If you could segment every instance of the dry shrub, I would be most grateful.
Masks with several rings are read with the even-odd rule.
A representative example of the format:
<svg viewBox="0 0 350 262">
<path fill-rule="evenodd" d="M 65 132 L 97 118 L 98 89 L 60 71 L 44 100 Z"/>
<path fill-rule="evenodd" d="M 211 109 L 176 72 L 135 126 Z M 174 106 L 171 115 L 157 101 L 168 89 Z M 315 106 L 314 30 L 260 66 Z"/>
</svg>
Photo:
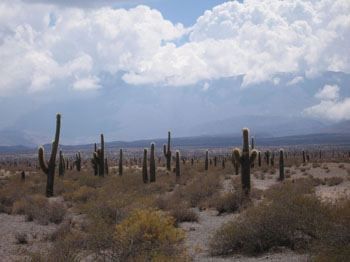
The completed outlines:
<svg viewBox="0 0 350 262">
<path fill-rule="evenodd" d="M 343 169 L 344 168 L 344 164 L 339 164 L 338 167 L 339 168 Z"/>
<path fill-rule="evenodd" d="M 210 206 L 215 207 L 217 211 L 221 214 L 227 212 L 235 212 L 239 210 L 244 206 L 248 205 L 249 201 L 244 195 L 241 191 L 239 192 L 234 192 L 226 193 L 222 194 L 211 201 Z"/>
<path fill-rule="evenodd" d="M 175 218 L 175 223 L 176 227 L 179 223 L 186 222 L 198 222 L 199 218 L 196 212 L 190 209 L 183 207 L 179 206 L 171 210 L 169 214 L 173 217 Z"/>
<path fill-rule="evenodd" d="M 328 186 L 335 186 L 340 184 L 345 180 L 341 177 L 332 177 L 328 178 L 325 178 L 325 181 Z"/>
<path fill-rule="evenodd" d="M 27 233 L 23 232 L 18 232 L 15 234 L 16 244 L 27 244 L 28 242 L 28 238 Z"/>
<path fill-rule="evenodd" d="M 329 210 L 314 194 L 310 194 L 312 187 L 303 182 L 294 183 L 283 183 L 273 188 L 267 197 L 269 201 L 265 201 L 258 206 L 253 206 L 247 209 L 239 219 L 226 224 L 216 232 L 211 241 L 210 246 L 211 255 L 225 255 L 237 252 L 252 255 L 263 253 L 275 247 L 283 246 L 295 249 L 300 249 L 309 247 L 312 240 L 320 237 L 323 228 L 329 218 Z"/>
<path fill-rule="evenodd" d="M 216 193 L 217 193 L 221 186 L 220 181 L 216 175 L 209 174 L 196 178 L 192 183 L 191 183 L 182 189 L 175 192 L 177 194 L 183 195 L 184 199 L 189 202 L 190 206 L 194 207 L 198 205 L 202 202 L 209 199 L 211 197 Z"/>
<path fill-rule="evenodd" d="M 332 210 L 330 222 L 329 226 L 322 236 L 319 240 L 313 252 L 317 254 L 313 260 L 315 262 L 345 262 L 349 261 L 350 253 L 350 199 L 345 199 L 340 201 L 339 201 L 332 206 Z"/>
<path fill-rule="evenodd" d="M 89 187 L 84 185 L 77 190 L 72 192 L 66 193 L 63 195 L 65 200 L 71 200 L 75 202 L 80 202 L 85 203 L 90 199 L 95 199 L 97 195 L 97 192 L 95 188 Z"/>
<path fill-rule="evenodd" d="M 13 206 L 13 214 L 22 214 L 26 215 L 27 222 L 28 221 L 36 220 L 40 223 L 44 225 L 50 223 L 60 224 L 63 220 L 66 213 L 66 209 L 63 204 L 56 201 L 50 201 L 43 196 L 39 195 L 35 195 L 33 196 L 29 196 L 20 201 L 15 202 Z"/>
</svg>

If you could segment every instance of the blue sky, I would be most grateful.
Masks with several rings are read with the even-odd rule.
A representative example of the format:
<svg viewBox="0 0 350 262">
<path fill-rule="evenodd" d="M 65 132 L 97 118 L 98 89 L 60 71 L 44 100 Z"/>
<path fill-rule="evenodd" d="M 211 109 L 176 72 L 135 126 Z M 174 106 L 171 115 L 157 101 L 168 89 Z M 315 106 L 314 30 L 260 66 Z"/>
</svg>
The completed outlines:
<svg viewBox="0 0 350 262">
<path fill-rule="evenodd" d="M 328 124 L 350 120 L 350 57 L 347 45 L 350 41 L 348 15 L 349 3 L 345 0 L 309 0 L 226 1 L 206 0 L 180 1 L 160 0 L 138 1 L 103 0 L 99 1 L 86 0 L 62 1 L 36 0 L 5 0 L 0 3 L 0 123 L 0 135 L 8 132 L 29 137 L 33 145 L 50 142 L 54 126 L 55 112 L 62 112 L 62 143 L 88 143 L 94 141 L 100 132 L 105 132 L 106 141 L 164 137 L 169 129 L 177 136 L 199 135 L 213 133 L 231 133 L 241 129 L 243 125 L 254 126 L 258 120 L 267 125 L 264 131 L 269 129 L 268 123 L 286 119 L 291 122 L 303 119 L 316 124 Z"/>
</svg>

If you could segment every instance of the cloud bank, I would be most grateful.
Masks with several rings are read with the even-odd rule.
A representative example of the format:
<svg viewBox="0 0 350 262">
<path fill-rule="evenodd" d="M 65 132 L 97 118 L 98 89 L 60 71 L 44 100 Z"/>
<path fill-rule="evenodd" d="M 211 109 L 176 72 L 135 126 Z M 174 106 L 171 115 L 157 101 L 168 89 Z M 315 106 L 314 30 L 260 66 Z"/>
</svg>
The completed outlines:
<svg viewBox="0 0 350 262">
<path fill-rule="evenodd" d="M 326 85 L 320 90 L 315 95 L 315 97 L 321 100 L 320 104 L 310 107 L 304 110 L 305 114 L 310 116 L 320 118 L 325 118 L 334 121 L 350 120 L 350 98 L 346 98 L 339 101 L 339 92 L 340 88 L 336 85 L 330 86 L 332 85 Z"/>
<path fill-rule="evenodd" d="M 235 1 L 224 3 L 203 14 L 192 28 L 185 28 L 180 24 L 175 24 L 163 18 L 160 12 L 143 5 L 127 10 L 107 7 L 91 9 L 75 8 L 60 8 L 54 5 L 44 4 L 50 1 L 28 0 L 22 2 L 18 0 L 0 2 L 0 80 L 0 96 L 14 95 L 18 92 L 37 92 L 51 88 L 59 88 L 62 83 L 79 90 L 100 88 L 99 75 L 104 72 L 115 74 L 122 71 L 122 78 L 126 83 L 136 85 L 143 84 L 183 86 L 208 80 L 239 75 L 244 75 L 243 86 L 273 80 L 276 73 L 283 72 L 303 73 L 308 77 L 327 71 L 337 71 L 350 73 L 348 44 L 350 40 L 350 34 L 348 28 L 348 0 L 292 0 L 279 1 L 275 0 L 247 0 L 242 3 Z M 121 2 L 104 0 L 103 3 L 110 4 Z M 296 79 L 292 84 L 298 83 L 302 79 Z M 34 1 L 40 4 L 29 4 Z"/>
</svg>

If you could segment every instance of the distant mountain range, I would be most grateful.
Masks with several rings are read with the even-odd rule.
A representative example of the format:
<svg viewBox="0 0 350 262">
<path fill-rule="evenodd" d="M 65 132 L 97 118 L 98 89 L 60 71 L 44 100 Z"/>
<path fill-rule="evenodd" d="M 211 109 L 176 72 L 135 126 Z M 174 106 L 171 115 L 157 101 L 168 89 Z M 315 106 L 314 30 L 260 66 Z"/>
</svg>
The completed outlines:
<svg viewBox="0 0 350 262">
<path fill-rule="evenodd" d="M 252 136 L 256 137 L 257 144 L 264 146 L 273 145 L 318 144 L 347 143 L 350 136 L 350 121 L 345 121 L 333 124 L 329 124 L 310 119 L 291 117 L 239 116 L 219 121 L 209 122 L 195 127 L 191 133 L 196 134 L 201 134 L 200 136 L 196 135 L 185 137 L 177 137 L 173 134 L 172 145 L 180 147 L 184 146 L 199 147 L 232 147 L 241 143 L 241 129 L 246 126 L 250 128 Z M 22 131 L 0 131 L 0 152 L 28 152 L 35 150 L 41 142 L 49 140 L 48 136 Z M 166 143 L 166 139 L 147 139 L 128 142 L 122 141 L 118 141 L 106 143 L 106 147 L 146 147 L 152 142 L 156 142 L 157 146 Z M 61 145 L 62 149 L 71 150 L 92 148 L 93 144 L 84 144 L 80 145 Z M 46 148 L 51 146 L 49 143 Z M 226 132 L 230 129 L 230 133 Z"/>
<path fill-rule="evenodd" d="M 310 146 L 310 145 L 350 147 L 350 133 L 343 134 L 318 133 L 320 134 L 299 135 L 295 136 L 275 137 L 264 137 L 256 136 L 255 143 L 257 148 L 261 147 L 294 146 Z M 242 145 L 242 137 L 238 135 L 215 135 L 211 136 L 202 136 L 194 137 L 172 138 L 171 142 L 173 148 L 231 148 Z M 161 147 L 162 145 L 167 143 L 167 139 L 150 139 L 146 140 L 139 140 L 130 142 L 118 141 L 105 143 L 106 149 L 133 148 L 140 148 L 149 147 L 152 142 L 155 142 L 158 147 Z M 21 146 L 0 147 L 0 153 L 37 153 L 37 148 Z M 66 152 L 73 151 L 75 152 L 81 150 L 93 150 L 94 144 L 86 144 L 84 145 L 60 145 L 59 148 Z M 43 146 L 47 151 L 51 150 L 51 144 L 47 144 Z"/>
</svg>

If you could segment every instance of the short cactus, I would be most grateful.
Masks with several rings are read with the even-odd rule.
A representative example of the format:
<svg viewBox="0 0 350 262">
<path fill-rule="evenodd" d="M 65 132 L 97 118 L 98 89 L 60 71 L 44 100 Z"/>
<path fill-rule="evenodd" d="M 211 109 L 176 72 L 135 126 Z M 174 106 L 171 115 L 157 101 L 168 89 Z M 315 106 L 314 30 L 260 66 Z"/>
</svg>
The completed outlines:
<svg viewBox="0 0 350 262">
<path fill-rule="evenodd" d="M 148 182 L 148 178 L 147 163 L 147 150 L 148 152 L 147 148 L 144 149 L 143 162 L 142 170 L 143 178 L 143 182 L 146 183 Z"/>
<path fill-rule="evenodd" d="M 79 151 L 76 155 L 76 160 L 74 162 L 76 166 L 77 171 L 80 172 L 81 170 L 81 155 Z"/>
<path fill-rule="evenodd" d="M 60 150 L 59 155 L 59 176 L 63 176 L 65 171 L 65 162 L 64 157 L 62 151 L 63 150 Z"/>
<path fill-rule="evenodd" d="M 109 169 L 108 162 L 107 158 L 105 158 L 104 165 L 105 170 L 105 174 L 109 175 L 107 174 L 109 174 Z"/>
<path fill-rule="evenodd" d="M 209 154 L 208 150 L 206 150 L 205 163 L 205 170 L 208 170 L 209 162 Z"/>
<path fill-rule="evenodd" d="M 171 134 L 169 130 L 168 133 L 168 145 L 167 147 L 165 143 L 163 146 L 164 155 L 166 158 L 166 162 L 167 170 L 170 171 L 171 171 L 171 153 L 170 144 Z"/>
<path fill-rule="evenodd" d="M 241 176 L 242 186 L 243 192 L 247 195 L 249 195 L 251 187 L 250 174 L 250 169 L 251 165 L 254 161 L 258 154 L 257 149 L 253 149 L 250 153 L 249 150 L 249 129 L 244 127 L 243 132 L 243 150 L 241 154 L 241 151 L 236 146 L 233 151 L 233 156 L 236 162 L 238 162 L 241 166 Z"/>
<path fill-rule="evenodd" d="M 122 149 L 120 149 L 119 164 L 119 175 L 122 176 L 123 172 L 123 153 Z"/>
<path fill-rule="evenodd" d="M 176 152 L 176 170 L 175 168 L 176 174 L 176 183 L 179 183 L 180 179 L 180 153 L 177 149 Z"/>
<path fill-rule="evenodd" d="M 282 182 L 284 179 L 284 150 L 282 149 L 280 149 L 279 165 L 279 176 L 280 176 L 279 178 Z"/>
<path fill-rule="evenodd" d="M 41 146 L 38 151 L 38 155 L 40 166 L 43 171 L 47 176 L 46 195 L 46 197 L 52 197 L 54 194 L 54 179 L 56 160 L 57 151 L 59 143 L 60 130 L 61 120 L 61 114 L 59 113 L 57 114 L 56 129 L 55 140 L 53 141 L 52 146 L 51 155 L 48 164 L 46 163 L 44 155 L 44 148 Z"/>
<path fill-rule="evenodd" d="M 156 180 L 156 175 L 155 158 L 155 143 L 152 143 L 151 146 L 150 164 L 150 182 L 155 182 Z"/>
</svg>

